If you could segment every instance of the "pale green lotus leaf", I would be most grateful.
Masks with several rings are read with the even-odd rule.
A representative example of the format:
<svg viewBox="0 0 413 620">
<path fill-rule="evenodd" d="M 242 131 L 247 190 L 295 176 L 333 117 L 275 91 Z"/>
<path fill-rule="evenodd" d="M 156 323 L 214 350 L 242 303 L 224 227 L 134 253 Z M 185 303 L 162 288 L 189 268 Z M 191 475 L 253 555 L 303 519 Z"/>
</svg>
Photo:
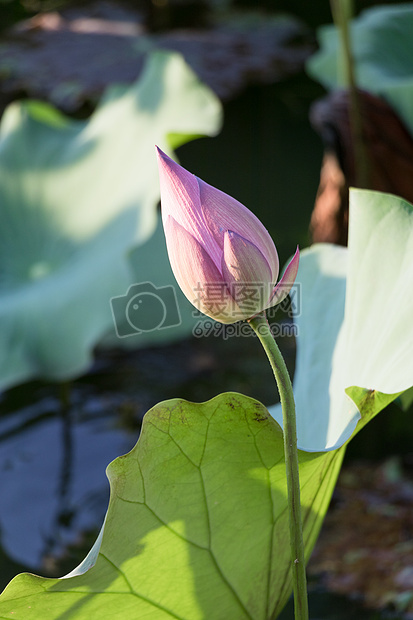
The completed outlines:
<svg viewBox="0 0 413 620">
<path fill-rule="evenodd" d="M 327 435 L 330 422 L 330 400 L 329 389 L 332 359 L 339 331 L 343 322 L 345 299 L 347 264 L 347 248 L 325 244 L 319 244 L 300 252 L 300 263 L 296 283 L 298 294 L 295 298 L 294 319 L 297 331 L 296 346 L 297 350 L 294 379 L 294 393 L 296 405 L 298 445 L 306 450 L 323 450 L 328 446 Z M 282 415 L 281 406 L 270 407 L 270 411 L 282 427 Z"/>
<path fill-rule="evenodd" d="M 0 142 L 0 389 L 34 377 L 64 380 L 84 371 L 90 363 L 93 347 L 114 324 L 109 301 L 111 297 L 124 294 L 135 279 L 127 257 L 127 251 L 146 241 L 154 233 L 157 222 L 156 208 L 159 198 L 159 187 L 155 143 L 170 153 L 169 135 L 175 145 L 196 135 L 217 133 L 221 122 L 221 105 L 211 91 L 201 84 L 179 55 L 159 52 L 150 54 L 140 80 L 132 88 L 111 88 L 88 122 L 69 120 L 48 105 L 37 102 L 14 103 L 6 110 L 1 127 Z M 150 259 L 156 262 L 157 252 Z"/>
<path fill-rule="evenodd" d="M 384 97 L 401 116 L 413 133 L 413 40 L 411 35 L 413 28 L 413 5 L 409 4 L 375 6 L 364 11 L 351 22 L 350 30 L 351 44 L 355 67 L 355 74 L 358 87 L 377 95 Z M 328 89 L 344 88 L 344 61 L 335 25 L 320 27 L 318 34 L 320 49 L 307 62 L 307 70 L 312 77 L 320 82 Z"/>
<path fill-rule="evenodd" d="M 283 607 L 291 592 L 285 471 L 281 429 L 262 404 L 245 396 L 230 393 L 221 395 L 206 403 L 195 404 L 177 399 L 159 404 L 146 414 L 140 439 L 131 453 L 115 460 L 107 469 L 111 485 L 111 497 L 105 524 L 99 540 L 83 564 L 64 579 L 46 579 L 25 574 L 15 577 L 0 598 L 0 617 L 18 620 L 69 620 L 149 618 L 156 620 L 163 618 L 225 620 L 229 618 L 263 620 L 274 618 Z M 315 541 L 340 467 L 343 450 L 320 454 L 300 453 L 301 488 L 307 560 Z"/>
<path fill-rule="evenodd" d="M 355 189 L 350 191 L 350 220 L 348 249 L 326 244 L 317 245 L 303 252 L 297 280 L 301 287 L 301 306 L 295 318 L 298 330 L 296 371 L 294 381 L 294 388 L 297 410 L 298 441 L 300 448 L 310 451 L 330 450 L 341 446 L 353 433 L 363 412 L 376 413 L 413 385 L 413 295 L 413 207 L 401 198 L 377 192 Z M 269 409 L 281 425 L 282 419 L 280 406 Z"/>
</svg>

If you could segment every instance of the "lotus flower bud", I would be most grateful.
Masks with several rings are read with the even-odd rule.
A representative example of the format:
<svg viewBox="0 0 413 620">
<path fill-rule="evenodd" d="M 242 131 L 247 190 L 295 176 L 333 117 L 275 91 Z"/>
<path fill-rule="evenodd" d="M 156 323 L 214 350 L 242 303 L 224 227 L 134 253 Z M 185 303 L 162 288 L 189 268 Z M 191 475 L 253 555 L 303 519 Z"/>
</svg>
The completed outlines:
<svg viewBox="0 0 413 620">
<path fill-rule="evenodd" d="M 187 171 L 158 149 L 158 160 L 160 180 L 162 217 L 170 263 L 177 282 L 189 301 L 203 313 L 217 321 L 227 324 L 250 318 L 263 310 L 281 302 L 289 293 L 297 274 L 299 259 L 298 248 L 280 281 L 276 284 L 279 272 L 279 262 L 276 248 L 268 232 L 256 216 L 234 198 L 211 186 Z"/>
</svg>

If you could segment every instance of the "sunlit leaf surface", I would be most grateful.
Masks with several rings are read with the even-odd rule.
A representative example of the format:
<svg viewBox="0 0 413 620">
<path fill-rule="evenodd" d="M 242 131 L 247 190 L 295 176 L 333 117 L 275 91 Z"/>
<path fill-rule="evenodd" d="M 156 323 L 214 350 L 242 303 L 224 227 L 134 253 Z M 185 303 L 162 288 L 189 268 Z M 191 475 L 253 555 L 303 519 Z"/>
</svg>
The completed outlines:
<svg viewBox="0 0 413 620">
<path fill-rule="evenodd" d="M 100 618 L 184 618 L 188 620 L 242 618 L 269 619 L 282 608 L 290 594 L 288 528 L 282 434 L 280 428 L 261 403 L 241 395 L 232 393 L 221 395 L 203 404 L 195 404 L 180 400 L 167 401 L 156 406 L 146 415 L 141 436 L 135 448 L 128 454 L 115 460 L 107 469 L 111 485 L 111 499 L 102 536 L 84 565 L 66 579 L 44 579 L 30 575 L 20 575 L 11 582 L 0 598 L 0 617 L 17 619 Z M 316 539 L 340 466 L 343 451 L 320 454 L 300 453 L 302 496 L 307 558 Z"/>
</svg>

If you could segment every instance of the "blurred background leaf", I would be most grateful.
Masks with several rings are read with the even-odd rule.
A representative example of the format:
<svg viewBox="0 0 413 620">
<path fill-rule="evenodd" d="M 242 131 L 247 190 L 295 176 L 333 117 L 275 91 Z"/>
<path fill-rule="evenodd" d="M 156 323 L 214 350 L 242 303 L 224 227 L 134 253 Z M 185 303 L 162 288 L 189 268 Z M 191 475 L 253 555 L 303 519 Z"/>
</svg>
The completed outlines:
<svg viewBox="0 0 413 620">
<path fill-rule="evenodd" d="M 356 81 L 358 87 L 371 93 L 384 97 L 399 114 L 409 128 L 413 133 L 413 108 L 411 104 L 413 93 L 413 68 L 411 60 L 413 51 L 413 43 L 411 35 L 413 27 L 413 4 L 376 6 L 362 12 L 350 25 L 350 34 Z M 318 31 L 320 50 L 307 61 L 307 70 L 312 77 L 322 83 L 328 90 L 344 87 L 343 61 L 340 55 L 340 44 L 336 26 L 330 25 L 321 27 Z"/>
<path fill-rule="evenodd" d="M 148 240 L 154 233 L 157 223 L 156 207 L 159 199 L 158 176 L 154 144 L 169 151 L 168 134 L 188 135 L 217 133 L 221 122 L 221 107 L 215 96 L 201 84 L 180 56 L 159 52 L 149 56 L 146 68 L 138 83 L 129 89 L 111 89 L 89 121 L 74 121 L 65 118 L 44 103 L 13 103 L 6 112 L 1 129 L 0 158 L 1 261 L 0 282 L 1 291 L 0 314 L 1 335 L 0 384 L 3 388 L 34 377 L 64 380 L 84 372 L 90 364 L 93 348 L 113 324 L 109 303 L 111 297 L 124 294 L 135 279 L 127 257 L 127 251 Z M 158 261 L 158 254 L 155 248 L 150 260 Z"/>
</svg>

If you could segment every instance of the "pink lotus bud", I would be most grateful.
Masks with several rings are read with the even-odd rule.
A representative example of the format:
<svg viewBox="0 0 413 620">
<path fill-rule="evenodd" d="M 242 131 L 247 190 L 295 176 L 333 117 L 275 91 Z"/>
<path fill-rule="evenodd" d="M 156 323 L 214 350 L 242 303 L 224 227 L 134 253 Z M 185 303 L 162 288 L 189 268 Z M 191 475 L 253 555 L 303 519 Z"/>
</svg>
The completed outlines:
<svg viewBox="0 0 413 620">
<path fill-rule="evenodd" d="M 180 166 L 157 148 L 160 180 L 162 215 L 169 258 L 176 280 L 189 301 L 206 315 L 222 323 L 231 323 L 250 318 L 265 309 L 281 302 L 288 294 L 296 278 L 299 260 L 298 248 L 280 281 L 276 284 L 279 271 L 279 262 L 276 248 L 268 232 L 256 216 L 235 199 L 204 182 Z"/>
</svg>

